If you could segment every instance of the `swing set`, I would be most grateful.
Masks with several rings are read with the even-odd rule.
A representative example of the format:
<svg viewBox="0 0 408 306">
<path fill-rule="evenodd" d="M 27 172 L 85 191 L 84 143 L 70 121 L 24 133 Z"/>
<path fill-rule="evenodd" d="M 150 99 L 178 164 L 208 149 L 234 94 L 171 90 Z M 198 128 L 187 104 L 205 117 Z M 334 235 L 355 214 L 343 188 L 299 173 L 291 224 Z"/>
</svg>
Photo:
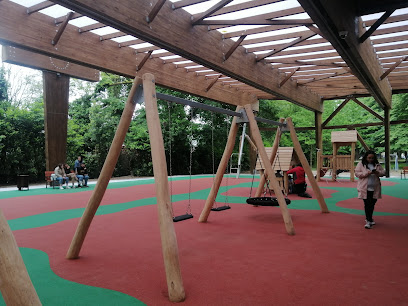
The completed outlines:
<svg viewBox="0 0 408 306">
<path fill-rule="evenodd" d="M 146 118 L 150 140 L 159 222 L 163 256 L 167 283 L 169 300 L 173 302 L 181 302 L 186 298 L 180 268 L 177 240 L 174 225 L 173 214 L 169 190 L 169 184 L 163 138 L 157 106 L 157 98 L 171 102 L 181 103 L 193 107 L 215 111 L 234 116 L 231 124 L 225 149 L 217 170 L 211 189 L 198 221 L 206 222 L 213 207 L 223 177 L 228 165 L 228 161 L 233 151 L 239 123 L 248 123 L 260 156 L 265 168 L 266 176 L 262 175 L 260 184 L 264 185 L 267 176 L 274 190 L 279 190 L 279 185 L 264 147 L 259 129 L 256 122 L 260 121 L 276 125 L 278 128 L 271 158 L 275 156 L 281 134 L 283 129 L 289 129 L 295 149 L 308 176 L 322 211 L 329 212 L 298 141 L 291 119 L 287 118 L 285 123 L 255 117 L 250 104 L 240 106 L 234 111 L 213 107 L 200 103 L 162 94 L 156 93 L 154 75 L 147 73 L 141 78 L 136 76 L 109 151 L 97 182 L 83 215 L 80 220 L 66 256 L 69 259 L 77 259 L 89 228 L 106 190 L 119 156 L 123 142 L 130 125 L 136 104 L 145 102 Z M 295 231 L 292 221 L 284 196 L 281 192 L 277 192 L 276 197 L 283 217 L 286 230 L 289 235 L 294 235 Z M 225 210 L 219 207 L 216 211 Z"/>
</svg>

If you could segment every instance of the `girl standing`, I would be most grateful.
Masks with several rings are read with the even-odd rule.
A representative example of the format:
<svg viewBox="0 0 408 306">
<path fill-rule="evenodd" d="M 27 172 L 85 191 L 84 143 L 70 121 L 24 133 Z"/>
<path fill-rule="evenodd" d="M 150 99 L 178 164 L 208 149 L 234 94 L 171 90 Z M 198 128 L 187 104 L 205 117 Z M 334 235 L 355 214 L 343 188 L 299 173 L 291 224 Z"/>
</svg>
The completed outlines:
<svg viewBox="0 0 408 306">
<path fill-rule="evenodd" d="M 376 155 L 374 151 L 367 151 L 364 155 L 361 162 L 359 162 L 355 169 L 355 174 L 359 179 L 357 184 L 358 198 L 363 199 L 364 203 L 365 213 L 366 217 L 366 221 L 365 228 L 370 229 L 376 224 L 372 217 L 377 199 L 381 199 L 381 183 L 379 177 L 384 176 L 385 172 L 379 163 L 377 159 Z"/>
</svg>

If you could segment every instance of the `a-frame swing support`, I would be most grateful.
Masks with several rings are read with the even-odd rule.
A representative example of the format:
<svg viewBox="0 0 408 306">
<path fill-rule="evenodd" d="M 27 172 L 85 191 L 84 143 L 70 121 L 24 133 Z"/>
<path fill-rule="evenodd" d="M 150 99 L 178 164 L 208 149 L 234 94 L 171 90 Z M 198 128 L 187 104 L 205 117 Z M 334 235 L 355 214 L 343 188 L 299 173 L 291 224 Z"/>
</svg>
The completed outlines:
<svg viewBox="0 0 408 306">
<path fill-rule="evenodd" d="M 329 212 L 323 196 L 315 178 L 313 174 L 310 166 L 298 140 L 294 126 L 291 118 L 286 118 L 286 127 L 290 132 L 291 137 L 295 150 L 308 178 L 320 207 L 323 214 Z M 271 154 L 269 161 L 272 164 L 275 159 L 278 149 L 282 133 L 282 127 L 278 127 L 277 130 Z M 260 182 L 258 188 L 256 192 L 255 197 L 260 197 L 267 177 L 263 174 L 260 178 Z M 284 119 L 282 119 L 279 121 L 283 123 Z"/>
<path fill-rule="evenodd" d="M 185 293 L 182 280 L 179 261 L 178 246 L 173 221 L 168 182 L 167 169 L 163 140 L 157 107 L 157 98 L 155 88 L 155 82 L 153 74 L 144 74 L 142 79 L 136 76 L 116 132 L 112 143 L 97 183 L 81 219 L 66 256 L 69 259 L 74 259 L 79 257 L 79 253 L 93 218 L 100 204 L 116 164 L 137 103 L 145 101 L 146 111 L 146 117 L 150 138 L 156 193 L 162 247 L 168 290 L 169 300 L 173 302 L 182 302 L 185 298 Z"/>
<path fill-rule="evenodd" d="M 101 202 L 117 161 L 137 103 L 145 102 L 146 117 L 150 139 L 159 221 L 163 255 L 169 296 L 169 300 L 173 302 L 181 302 L 186 298 L 180 269 L 177 240 L 173 220 L 173 216 L 168 181 L 166 158 L 157 105 L 157 98 L 205 109 L 213 110 L 215 109 L 219 112 L 234 116 L 228 137 L 226 147 L 215 177 L 214 182 L 198 222 L 206 222 L 219 189 L 224 173 L 233 150 L 238 129 L 238 118 L 243 122 L 242 117 L 249 122 L 254 141 L 260 153 L 265 169 L 274 189 L 278 191 L 279 185 L 267 156 L 256 121 L 263 121 L 278 125 L 282 124 L 265 119 L 255 117 L 249 103 L 243 107 L 238 105 L 236 112 L 219 108 L 214 108 L 204 104 L 156 93 L 154 75 L 145 73 L 142 78 L 136 76 L 109 151 L 97 183 L 78 226 L 66 256 L 69 259 L 77 259 L 93 218 Z M 278 192 L 277 197 L 288 234 L 295 235 L 295 230 L 286 203 L 282 194 Z"/>
</svg>

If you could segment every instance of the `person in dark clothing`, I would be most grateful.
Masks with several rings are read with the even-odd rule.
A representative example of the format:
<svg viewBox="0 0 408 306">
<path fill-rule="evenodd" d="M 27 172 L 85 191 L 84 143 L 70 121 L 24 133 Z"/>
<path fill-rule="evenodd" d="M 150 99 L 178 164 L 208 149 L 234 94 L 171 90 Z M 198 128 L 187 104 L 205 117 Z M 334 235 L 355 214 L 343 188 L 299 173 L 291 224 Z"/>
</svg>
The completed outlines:
<svg viewBox="0 0 408 306">
<path fill-rule="evenodd" d="M 70 166 L 66 163 L 64 166 L 64 170 L 67 177 L 71 180 L 72 184 L 72 188 L 75 188 L 75 182 L 78 182 L 78 179 L 75 173 L 71 171 L 71 170 Z M 67 184 L 68 186 L 68 183 Z"/>
<path fill-rule="evenodd" d="M 87 183 L 89 178 L 88 173 L 88 171 L 85 164 L 84 163 L 80 163 L 82 164 L 77 168 L 76 169 L 76 175 L 79 181 L 78 187 L 81 187 L 81 185 L 84 187 L 88 187 Z"/>
<path fill-rule="evenodd" d="M 299 164 L 288 171 L 287 170 L 287 174 L 291 174 L 294 175 L 294 180 L 293 193 L 295 193 L 302 197 L 311 198 L 311 196 L 307 193 L 306 192 L 306 187 L 305 172 L 301 164 Z"/>
</svg>

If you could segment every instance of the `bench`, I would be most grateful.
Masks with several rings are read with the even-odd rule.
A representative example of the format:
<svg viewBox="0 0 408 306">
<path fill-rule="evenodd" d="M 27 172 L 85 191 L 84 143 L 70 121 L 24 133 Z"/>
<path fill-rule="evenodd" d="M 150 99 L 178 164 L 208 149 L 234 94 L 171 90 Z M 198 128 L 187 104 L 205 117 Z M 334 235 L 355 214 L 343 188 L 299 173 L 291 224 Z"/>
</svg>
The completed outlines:
<svg viewBox="0 0 408 306">
<path fill-rule="evenodd" d="M 54 171 L 45 171 L 45 178 L 46 184 L 46 188 L 47 188 L 49 184 L 50 188 L 52 185 L 53 189 L 55 187 L 55 183 L 56 181 L 53 174 L 54 174 Z"/>
<path fill-rule="evenodd" d="M 403 167 L 403 169 L 401 171 L 401 180 L 403 175 L 405 180 L 406 178 L 406 174 L 408 174 L 408 167 L 406 166 L 407 167 Z"/>
</svg>

